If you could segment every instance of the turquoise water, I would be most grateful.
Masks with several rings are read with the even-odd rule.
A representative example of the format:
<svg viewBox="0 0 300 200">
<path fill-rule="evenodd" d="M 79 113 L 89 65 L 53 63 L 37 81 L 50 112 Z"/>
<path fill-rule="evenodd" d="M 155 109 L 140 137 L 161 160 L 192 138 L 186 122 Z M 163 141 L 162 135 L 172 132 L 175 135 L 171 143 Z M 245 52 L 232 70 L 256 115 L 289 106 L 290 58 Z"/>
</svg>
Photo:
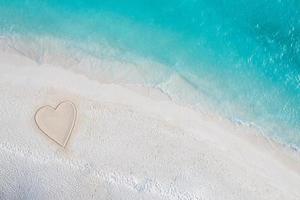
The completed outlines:
<svg viewBox="0 0 300 200">
<path fill-rule="evenodd" d="M 35 38 L 46 36 L 71 41 L 76 45 L 76 41 L 94 46 L 105 44 L 117 49 L 122 52 L 117 56 L 124 57 L 130 54 L 160 63 L 168 67 L 171 73 L 180 75 L 194 90 L 192 92 L 184 88 L 175 90 L 194 97 L 191 103 L 196 104 L 204 99 L 209 107 L 214 108 L 216 112 L 234 121 L 240 121 L 257 126 L 267 135 L 291 146 L 300 148 L 300 5 L 299 1 L 288 0 L 186 0 L 176 1 L 157 0 L 148 1 L 142 0 L 138 1 L 64 0 L 0 0 L 0 35 L 19 35 Z M 158 87 L 171 78 L 164 75 L 161 79 L 146 77 L 151 84 Z M 85 51 L 93 51 L 93 55 L 97 56 L 97 50 L 86 48 Z M 172 91 L 165 87 L 161 87 L 166 93 Z M 153 70 L 159 74 L 159 68 L 153 66 Z"/>
</svg>

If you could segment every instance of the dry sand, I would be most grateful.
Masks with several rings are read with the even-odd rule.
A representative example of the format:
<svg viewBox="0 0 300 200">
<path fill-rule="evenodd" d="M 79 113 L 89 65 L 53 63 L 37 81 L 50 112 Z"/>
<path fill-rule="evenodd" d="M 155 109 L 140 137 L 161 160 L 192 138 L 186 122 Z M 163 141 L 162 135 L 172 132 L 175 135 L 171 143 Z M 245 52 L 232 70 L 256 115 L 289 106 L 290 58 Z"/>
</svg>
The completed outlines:
<svg viewBox="0 0 300 200">
<path fill-rule="evenodd" d="M 63 67 L 36 63 L 20 54 L 2 51 L 0 55 L 0 160 L 0 199 L 171 199 L 245 199 L 300 200 L 300 169 L 299 154 L 256 135 L 255 131 L 250 128 L 234 125 L 224 120 L 218 120 L 201 114 L 190 108 L 178 105 L 148 88 L 134 88 L 116 84 L 106 84 L 90 79 L 81 73 L 76 73 Z M 44 105 L 56 105 L 63 100 L 71 100 L 78 108 L 78 119 L 67 145 L 64 149 L 45 136 L 37 127 L 34 121 L 34 115 L 37 109 Z"/>
</svg>

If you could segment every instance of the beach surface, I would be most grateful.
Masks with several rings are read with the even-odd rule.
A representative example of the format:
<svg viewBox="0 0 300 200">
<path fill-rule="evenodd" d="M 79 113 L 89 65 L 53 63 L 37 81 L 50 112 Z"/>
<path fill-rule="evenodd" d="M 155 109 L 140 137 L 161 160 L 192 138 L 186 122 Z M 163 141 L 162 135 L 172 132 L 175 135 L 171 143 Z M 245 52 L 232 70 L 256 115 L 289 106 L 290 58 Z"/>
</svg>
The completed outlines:
<svg viewBox="0 0 300 200">
<path fill-rule="evenodd" d="M 84 66 L 80 72 L 58 64 L 48 63 L 40 63 L 12 49 L 1 49 L 0 55 L 0 199 L 179 199 L 212 199 L 216 200 L 233 199 L 300 200 L 300 162 L 298 153 L 264 138 L 251 127 L 240 126 L 212 115 L 201 113 L 190 107 L 178 104 L 156 89 L 113 83 L 92 79 L 84 73 Z M 70 100 L 77 106 L 78 114 L 77 121 L 69 141 L 65 148 L 60 147 L 38 129 L 34 120 L 34 114 L 39 107 L 46 105 L 55 106 L 65 100 Z"/>
</svg>

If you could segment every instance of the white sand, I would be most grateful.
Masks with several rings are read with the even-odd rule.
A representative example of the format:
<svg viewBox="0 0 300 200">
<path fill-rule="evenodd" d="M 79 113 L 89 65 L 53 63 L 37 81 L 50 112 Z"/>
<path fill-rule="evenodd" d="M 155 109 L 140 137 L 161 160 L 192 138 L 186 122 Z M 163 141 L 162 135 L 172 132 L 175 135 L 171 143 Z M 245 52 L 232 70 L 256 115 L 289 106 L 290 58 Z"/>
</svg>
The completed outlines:
<svg viewBox="0 0 300 200">
<path fill-rule="evenodd" d="M 0 57 L 0 199 L 198 199 L 245 199 L 300 200 L 300 168 L 299 155 L 255 135 L 252 130 L 244 127 L 236 127 L 228 122 L 207 117 L 189 108 L 177 105 L 153 90 L 142 88 L 134 89 L 115 84 L 105 84 L 88 78 L 81 73 L 76 73 L 65 68 L 48 65 L 40 65 L 21 55 L 1 51 Z M 64 150 L 45 136 L 36 126 L 33 117 L 37 108 L 46 104 L 56 106 L 61 100 L 72 100 L 78 107 L 78 120 L 67 146 Z"/>
</svg>

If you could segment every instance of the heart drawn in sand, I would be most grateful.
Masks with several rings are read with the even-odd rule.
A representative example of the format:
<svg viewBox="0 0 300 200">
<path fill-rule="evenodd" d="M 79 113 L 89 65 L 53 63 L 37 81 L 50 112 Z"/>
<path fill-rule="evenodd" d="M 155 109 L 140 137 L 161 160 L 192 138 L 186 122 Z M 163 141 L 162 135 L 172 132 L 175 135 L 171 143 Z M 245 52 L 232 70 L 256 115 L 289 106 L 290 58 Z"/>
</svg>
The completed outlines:
<svg viewBox="0 0 300 200">
<path fill-rule="evenodd" d="M 35 117 L 35 121 L 39 129 L 44 133 L 51 139 L 63 147 L 67 144 L 68 141 L 75 124 L 77 112 L 75 105 L 71 102 L 69 101 L 65 101 L 60 103 L 55 107 L 54 107 L 47 105 L 40 108 L 36 111 Z"/>
</svg>

